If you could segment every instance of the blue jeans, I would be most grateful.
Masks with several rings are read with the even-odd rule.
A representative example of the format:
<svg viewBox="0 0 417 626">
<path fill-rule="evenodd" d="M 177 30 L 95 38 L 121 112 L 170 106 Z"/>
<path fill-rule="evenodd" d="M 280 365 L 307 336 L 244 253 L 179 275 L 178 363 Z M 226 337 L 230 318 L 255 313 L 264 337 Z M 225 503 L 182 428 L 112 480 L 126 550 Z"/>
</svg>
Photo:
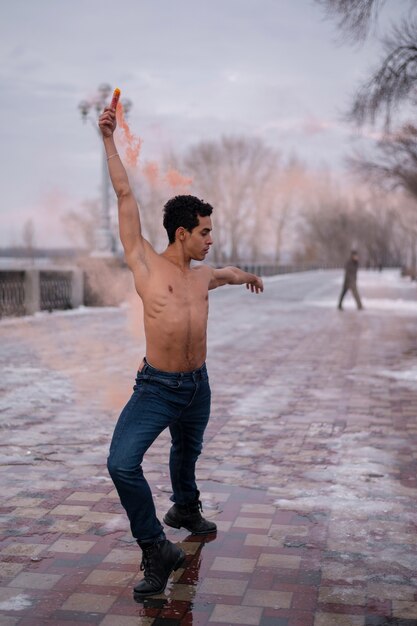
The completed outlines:
<svg viewBox="0 0 417 626">
<path fill-rule="evenodd" d="M 180 505 L 185 505 L 198 499 L 199 494 L 195 478 L 195 466 L 202 449 L 203 435 L 209 418 L 210 406 L 210 387 L 205 364 L 195 371 L 182 373 L 163 372 L 152 367 L 146 360 L 142 370 L 138 372 L 132 395 L 120 416 L 113 435 L 107 465 L 110 474 L 129 519 L 133 537 L 139 542 L 149 542 L 165 538 L 163 527 L 157 517 L 151 490 L 144 476 L 141 464 L 145 453 L 162 431 L 168 427 L 171 435 L 171 446 L 169 464 L 173 495 L 170 500 Z"/>
</svg>

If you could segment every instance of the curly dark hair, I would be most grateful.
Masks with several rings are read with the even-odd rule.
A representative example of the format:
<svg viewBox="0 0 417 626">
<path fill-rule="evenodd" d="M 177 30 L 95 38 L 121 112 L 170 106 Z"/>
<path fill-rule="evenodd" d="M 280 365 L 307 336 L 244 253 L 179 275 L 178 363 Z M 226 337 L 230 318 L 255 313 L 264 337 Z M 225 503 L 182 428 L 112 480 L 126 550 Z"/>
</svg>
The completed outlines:
<svg viewBox="0 0 417 626">
<path fill-rule="evenodd" d="M 210 204 L 192 195 L 179 195 L 172 198 L 165 204 L 164 208 L 163 225 L 167 232 L 170 245 L 175 242 L 175 233 L 178 227 L 183 227 L 190 232 L 199 224 L 198 216 L 203 217 L 211 215 L 213 208 Z"/>
</svg>

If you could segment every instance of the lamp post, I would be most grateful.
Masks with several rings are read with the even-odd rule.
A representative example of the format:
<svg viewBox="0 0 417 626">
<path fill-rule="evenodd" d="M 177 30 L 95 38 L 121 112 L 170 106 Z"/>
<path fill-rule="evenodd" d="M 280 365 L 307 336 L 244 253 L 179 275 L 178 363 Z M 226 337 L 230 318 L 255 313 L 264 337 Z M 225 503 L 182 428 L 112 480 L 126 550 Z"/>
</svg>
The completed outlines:
<svg viewBox="0 0 417 626">
<path fill-rule="evenodd" d="M 101 198 L 99 218 L 99 222 L 96 228 L 95 232 L 93 256 L 104 257 L 109 257 L 114 256 L 116 249 L 115 240 L 110 227 L 110 194 L 109 196 L 110 182 L 107 164 L 106 154 L 103 145 L 102 150 Z M 104 108 L 107 104 L 112 90 L 111 86 L 107 84 L 102 84 L 98 87 L 96 95 L 92 99 L 81 101 L 78 106 L 84 124 L 87 120 L 91 122 L 99 136 L 101 136 L 97 123 L 100 115 Z M 132 106 L 131 100 L 122 100 L 123 108 L 126 115 Z"/>
</svg>

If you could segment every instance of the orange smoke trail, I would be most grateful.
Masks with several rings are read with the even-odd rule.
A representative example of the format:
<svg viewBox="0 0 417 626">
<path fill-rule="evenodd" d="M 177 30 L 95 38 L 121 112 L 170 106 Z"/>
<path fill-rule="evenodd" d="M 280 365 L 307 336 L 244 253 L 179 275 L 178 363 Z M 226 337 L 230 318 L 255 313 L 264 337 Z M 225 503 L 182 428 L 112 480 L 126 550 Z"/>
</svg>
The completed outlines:
<svg viewBox="0 0 417 626">
<path fill-rule="evenodd" d="M 180 187 L 189 187 L 191 184 L 193 179 L 184 176 L 176 170 L 171 168 L 165 173 L 165 180 L 171 188 L 172 187 L 174 190 Z"/>
<path fill-rule="evenodd" d="M 160 176 L 159 168 L 158 164 L 154 161 L 148 161 L 143 167 L 143 173 L 150 185 L 154 188 L 157 184 Z"/>
<path fill-rule="evenodd" d="M 132 168 L 136 168 L 138 164 L 139 155 L 142 145 L 142 139 L 132 133 L 125 117 L 122 101 L 117 101 L 120 95 L 120 90 L 116 89 L 113 95 L 112 105 L 116 100 L 116 117 L 120 132 L 120 139 L 125 152 L 125 156 L 126 164 Z M 160 182 L 166 183 L 174 190 L 181 188 L 188 188 L 192 183 L 192 178 L 186 177 L 173 168 L 168 169 L 162 180 L 160 170 L 158 165 L 155 161 L 150 161 L 143 166 L 142 170 L 150 185 L 154 187 Z"/>
<path fill-rule="evenodd" d="M 122 132 L 121 136 L 121 140 L 124 145 L 125 151 L 125 156 L 127 165 L 133 168 L 137 166 L 139 154 L 142 144 L 142 139 L 134 135 L 131 131 L 125 117 L 122 103 L 120 101 L 116 111 L 116 116 L 118 125 Z"/>
</svg>

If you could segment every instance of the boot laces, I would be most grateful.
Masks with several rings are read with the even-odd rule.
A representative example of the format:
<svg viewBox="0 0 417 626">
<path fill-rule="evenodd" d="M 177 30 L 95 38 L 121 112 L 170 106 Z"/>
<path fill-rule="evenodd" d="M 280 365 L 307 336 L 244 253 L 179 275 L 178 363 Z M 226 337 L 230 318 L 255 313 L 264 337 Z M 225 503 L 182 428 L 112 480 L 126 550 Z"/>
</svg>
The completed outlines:
<svg viewBox="0 0 417 626">
<path fill-rule="evenodd" d="M 142 558 L 140 566 L 140 570 L 144 572 L 144 576 L 145 578 L 149 576 L 151 572 L 152 559 L 151 557 L 156 548 L 156 546 L 151 546 L 143 549 Z"/>
<path fill-rule="evenodd" d="M 201 514 L 203 510 L 202 504 L 200 500 L 198 500 L 190 505 L 190 509 L 189 510 L 192 518 L 193 517 L 199 519 L 201 519 L 202 515 Z"/>
</svg>

